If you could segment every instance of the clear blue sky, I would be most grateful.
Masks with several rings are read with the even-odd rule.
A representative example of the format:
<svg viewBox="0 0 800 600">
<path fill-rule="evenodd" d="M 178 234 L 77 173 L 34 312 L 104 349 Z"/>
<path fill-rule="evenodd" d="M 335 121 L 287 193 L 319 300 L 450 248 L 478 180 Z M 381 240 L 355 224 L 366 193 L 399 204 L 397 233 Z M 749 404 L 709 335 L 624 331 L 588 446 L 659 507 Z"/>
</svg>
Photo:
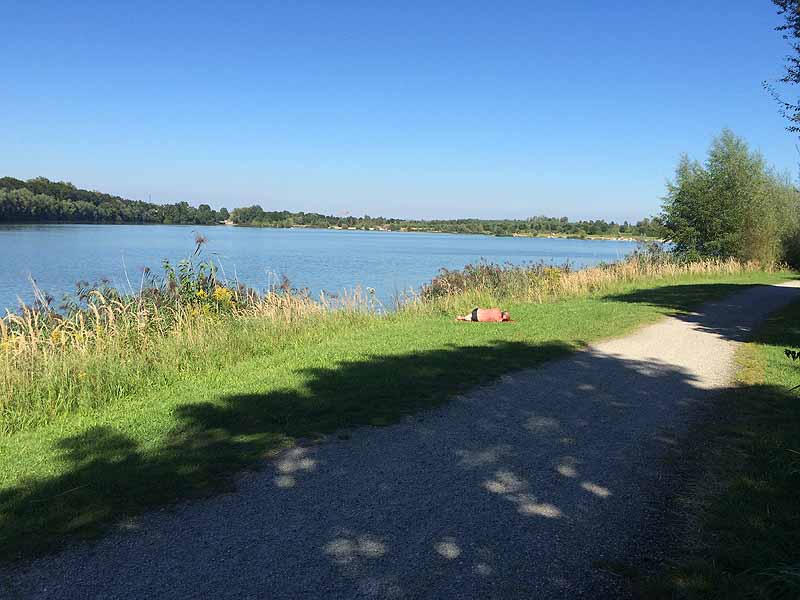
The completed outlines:
<svg viewBox="0 0 800 600">
<path fill-rule="evenodd" d="M 260 203 L 264 208 L 409 217 L 524 217 L 540 214 L 578 218 L 636 219 L 655 213 L 681 151 L 702 158 L 712 136 L 727 125 L 781 169 L 797 172 L 796 140 L 789 134 L 760 81 L 779 76 L 787 45 L 772 28 L 780 22 L 770 0 L 734 0 L 613 2 L 302 2 L 1 2 L 0 175 L 70 180 L 79 186 L 157 202 L 206 202 L 216 207 Z"/>
</svg>

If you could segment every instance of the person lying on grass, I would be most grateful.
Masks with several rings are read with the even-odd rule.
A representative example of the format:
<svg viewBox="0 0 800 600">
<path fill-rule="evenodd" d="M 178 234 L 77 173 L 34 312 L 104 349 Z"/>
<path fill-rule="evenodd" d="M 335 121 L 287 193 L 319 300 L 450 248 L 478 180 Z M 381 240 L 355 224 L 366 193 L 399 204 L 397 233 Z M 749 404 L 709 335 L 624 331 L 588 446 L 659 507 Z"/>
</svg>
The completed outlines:
<svg viewBox="0 0 800 600">
<path fill-rule="evenodd" d="M 496 308 L 485 309 L 476 307 L 470 314 L 456 317 L 457 321 L 491 322 L 507 322 L 511 321 L 509 312 Z"/>
</svg>

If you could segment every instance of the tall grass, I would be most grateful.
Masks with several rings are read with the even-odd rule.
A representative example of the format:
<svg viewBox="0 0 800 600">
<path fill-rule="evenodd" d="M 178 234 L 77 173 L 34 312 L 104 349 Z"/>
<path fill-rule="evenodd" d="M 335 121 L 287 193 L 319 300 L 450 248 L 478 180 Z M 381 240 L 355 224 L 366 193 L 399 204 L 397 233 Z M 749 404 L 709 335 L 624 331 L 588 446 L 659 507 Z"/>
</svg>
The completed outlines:
<svg viewBox="0 0 800 600">
<path fill-rule="evenodd" d="M 273 352 L 289 344 L 306 345 L 343 327 L 361 326 L 387 317 L 370 293 L 355 292 L 338 297 L 311 298 L 306 292 L 292 289 L 287 280 L 262 294 L 219 278 L 214 263 L 200 261 L 200 239 L 194 257 L 175 266 L 165 262 L 163 277 L 150 276 L 137 292 L 125 294 L 104 285 L 84 285 L 56 311 L 49 299 L 39 292 L 35 303 L 0 318 L 0 433 L 9 434 L 47 423 L 60 415 L 81 408 L 94 408 L 130 395 L 145 388 L 164 385 L 194 374 L 222 368 L 244 357 Z M 756 264 L 725 260 L 682 262 L 665 253 L 651 252 L 638 253 L 622 262 L 578 271 L 541 265 L 505 266 L 483 263 L 466 267 L 463 271 L 444 271 L 404 304 L 391 318 L 403 318 L 419 311 L 448 312 L 486 303 L 543 302 L 619 289 L 620 284 L 690 275 L 738 274 L 762 269 Z"/>
<path fill-rule="evenodd" d="M 622 261 L 574 271 L 568 266 L 556 267 L 542 263 L 525 265 L 501 265 L 485 262 L 469 265 L 458 271 L 444 270 L 411 299 L 409 304 L 433 305 L 446 310 L 460 310 L 475 305 L 513 301 L 541 303 L 617 290 L 620 286 L 645 281 L 673 279 L 686 276 L 734 275 L 751 272 L 780 270 L 780 265 L 764 266 L 756 261 L 742 262 L 732 258 L 724 259 L 714 258 L 692 261 L 682 259 L 654 245 L 634 253 Z"/>
<path fill-rule="evenodd" d="M 268 353 L 309 337 L 322 335 L 325 329 L 343 321 L 363 319 L 368 310 L 373 310 L 372 298 L 357 291 L 342 297 L 313 299 L 307 293 L 292 289 L 288 282 L 262 293 L 218 279 L 213 264 L 184 261 L 176 268 L 165 262 L 163 278 L 150 277 L 137 293 L 127 295 L 105 285 L 79 284 L 77 293 L 55 310 L 50 299 L 36 289 L 36 301 L 0 318 L 0 433 L 11 433 L 46 423 L 61 414 L 80 408 L 92 408 L 126 396 L 143 388 L 163 385 L 192 374 L 225 367 L 240 357 Z"/>
</svg>

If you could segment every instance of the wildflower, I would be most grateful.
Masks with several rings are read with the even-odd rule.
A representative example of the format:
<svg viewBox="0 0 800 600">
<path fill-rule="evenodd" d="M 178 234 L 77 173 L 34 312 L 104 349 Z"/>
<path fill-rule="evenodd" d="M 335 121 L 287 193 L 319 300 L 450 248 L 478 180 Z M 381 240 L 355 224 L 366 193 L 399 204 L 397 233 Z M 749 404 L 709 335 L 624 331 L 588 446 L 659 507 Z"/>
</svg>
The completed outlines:
<svg viewBox="0 0 800 600">
<path fill-rule="evenodd" d="M 78 373 L 78 379 L 82 381 L 86 379 L 87 375 L 88 374 L 84 371 L 82 371 Z"/>
<path fill-rule="evenodd" d="M 232 292 L 228 289 L 224 287 L 218 286 L 214 289 L 213 295 L 213 299 L 218 302 L 225 304 L 230 303 L 232 299 Z"/>
<path fill-rule="evenodd" d="M 199 298 L 202 299 L 208 298 L 206 297 L 208 296 L 206 292 L 207 291 L 200 289 L 202 290 L 198 290 L 195 295 Z"/>
</svg>

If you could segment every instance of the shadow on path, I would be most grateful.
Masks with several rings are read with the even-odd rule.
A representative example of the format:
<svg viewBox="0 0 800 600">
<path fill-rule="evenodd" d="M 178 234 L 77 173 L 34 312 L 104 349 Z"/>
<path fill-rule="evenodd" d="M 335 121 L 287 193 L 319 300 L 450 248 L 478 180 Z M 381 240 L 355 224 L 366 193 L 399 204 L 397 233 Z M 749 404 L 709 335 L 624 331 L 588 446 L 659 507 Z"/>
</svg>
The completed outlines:
<svg viewBox="0 0 800 600">
<path fill-rule="evenodd" d="M 131 515 L 178 499 L 231 489 L 237 473 L 293 439 L 329 434 L 345 426 L 380 425 L 396 422 L 402 415 L 432 406 L 475 384 L 568 353 L 574 348 L 560 343 L 537 345 L 500 341 L 488 346 L 456 348 L 337 364 L 329 368 L 304 371 L 309 381 L 302 391 L 285 391 L 266 394 L 214 398 L 207 402 L 186 404 L 176 409 L 178 425 L 166 444 L 154 451 L 143 452 L 134 440 L 111 426 L 94 427 L 77 436 L 60 439 L 56 444 L 62 461 L 70 467 L 58 477 L 25 481 L 21 486 L 0 492 L 0 557 L 8 558 L 52 551 L 65 541 L 63 535 L 93 536 L 108 529 L 120 515 Z"/>
<path fill-rule="evenodd" d="M 786 286 L 713 283 L 715 284 L 702 284 L 673 285 L 608 296 L 607 299 L 621 302 L 645 304 L 670 309 L 672 316 L 687 323 L 693 324 L 702 330 L 713 333 L 728 340 L 745 341 L 752 332 L 754 326 L 760 322 L 764 314 L 783 306 L 797 297 L 797 288 Z M 748 312 L 747 308 L 754 300 L 755 295 L 756 309 Z M 749 295 L 741 294 L 749 289 Z M 709 297 L 714 299 L 704 303 Z"/>
<path fill-rule="evenodd" d="M 439 411 L 423 414 L 391 428 L 356 430 L 349 440 L 288 450 L 264 471 L 241 480 L 239 493 L 179 507 L 176 513 L 156 513 L 122 522 L 124 544 L 115 535 L 91 546 L 79 546 L 44 563 L 45 582 L 22 571 L 14 584 L 27 593 L 46 582 L 49 597 L 109 597 L 120 595 L 174 597 L 239 597 L 269 592 L 270 597 L 540 597 L 594 595 L 607 584 L 591 565 L 631 554 L 631 540 L 641 540 L 653 499 L 670 491 L 671 482 L 656 459 L 678 444 L 692 404 L 708 399 L 712 392 L 695 388 L 692 376 L 656 362 L 623 361 L 586 351 L 543 370 L 517 374 L 479 390 Z M 440 357 L 419 355 L 345 364 L 335 371 L 317 370 L 305 395 L 281 394 L 230 396 L 216 402 L 182 407 L 182 429 L 173 442 L 152 456 L 143 455 L 129 439 L 105 427 L 61 442 L 64 460 L 72 464 L 67 476 L 34 482 L 2 494 L 3 533 L 28 537 L 27 549 L 41 549 L 55 534 L 92 532 L 109 526 L 109 517 L 121 511 L 141 512 L 141 497 L 153 504 L 207 489 L 210 478 L 229 488 L 234 464 L 244 467 L 287 432 L 298 435 L 303 429 L 290 426 L 297 411 L 331 410 L 324 400 L 340 398 L 342 389 L 381 374 L 385 384 L 419 386 L 418 377 L 437 377 L 436 368 L 417 369 Z M 483 358 L 526 349 L 502 344 L 478 352 Z M 367 382 L 361 390 L 363 404 L 374 389 Z M 139 577 L 136 565 L 149 564 L 148 577 Z M 471 350 L 453 350 L 469 362 Z"/>
<path fill-rule="evenodd" d="M 630 360 L 588 349 L 544 369 L 517 372 L 476 390 L 440 410 L 419 413 L 391 427 L 357 429 L 340 440 L 288 449 L 261 471 L 238 479 L 238 492 L 119 522 L 119 514 L 138 515 L 148 508 L 212 490 L 234 489 L 234 473 L 254 463 L 288 438 L 335 431 L 340 424 L 384 424 L 430 405 L 434 389 L 439 401 L 474 382 L 476 372 L 490 378 L 572 350 L 565 344 L 532 345 L 498 341 L 490 346 L 458 348 L 350 362 L 310 371 L 303 391 L 237 395 L 178 407 L 179 426 L 166 445 L 145 454 L 131 439 L 107 426 L 58 442 L 68 472 L 50 479 L 32 480 L 0 494 L 0 545 L 30 554 L 55 549 L 65 536 L 96 535 L 114 525 L 124 531 L 91 545 L 79 545 L 43 561 L 17 565 L 8 577 L 22 596 L 34 596 L 47 586 L 48 597 L 334 597 L 423 597 L 438 598 L 595 597 L 610 584 L 591 565 L 631 554 L 646 538 L 653 504 L 674 485 L 658 458 L 679 445 L 695 408 L 724 390 L 704 390 L 690 372 L 655 360 Z M 735 339 L 743 334 L 724 318 L 704 311 L 685 316 L 721 337 Z M 778 396 L 786 391 L 764 387 L 760 393 Z M 627 301 L 657 301 L 631 295 Z M 148 565 L 145 578 L 136 565 Z"/>
</svg>

